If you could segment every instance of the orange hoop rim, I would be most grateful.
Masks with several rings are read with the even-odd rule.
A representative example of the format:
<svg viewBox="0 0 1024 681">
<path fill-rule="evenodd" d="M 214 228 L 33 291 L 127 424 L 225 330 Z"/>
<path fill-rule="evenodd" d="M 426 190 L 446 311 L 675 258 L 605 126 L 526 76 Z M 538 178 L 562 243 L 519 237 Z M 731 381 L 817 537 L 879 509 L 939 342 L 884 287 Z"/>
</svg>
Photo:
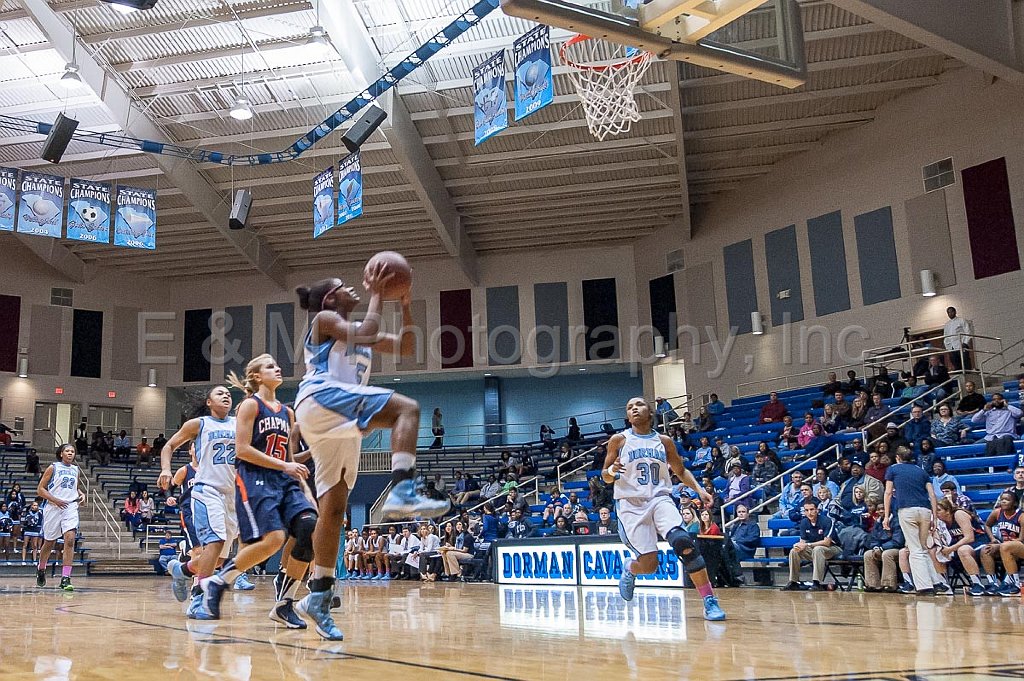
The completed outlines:
<svg viewBox="0 0 1024 681">
<path fill-rule="evenodd" d="M 560 57 L 565 65 L 580 71 L 587 71 L 602 72 L 611 69 L 620 69 L 632 65 L 640 64 L 654 55 L 644 50 L 639 50 L 635 56 L 621 59 L 613 63 L 597 65 L 581 64 L 570 58 L 567 54 L 567 49 L 582 42 L 597 40 L 593 37 L 582 34 L 578 34 L 562 44 L 559 50 Z"/>
</svg>

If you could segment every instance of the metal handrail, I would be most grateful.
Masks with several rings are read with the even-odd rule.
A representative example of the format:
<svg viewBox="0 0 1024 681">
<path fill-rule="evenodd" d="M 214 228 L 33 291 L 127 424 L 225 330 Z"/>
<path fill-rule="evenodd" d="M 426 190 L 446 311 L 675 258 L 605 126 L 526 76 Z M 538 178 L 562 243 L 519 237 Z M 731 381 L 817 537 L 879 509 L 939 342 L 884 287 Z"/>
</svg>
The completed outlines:
<svg viewBox="0 0 1024 681">
<path fill-rule="evenodd" d="M 804 468 L 808 462 L 817 460 L 825 454 L 834 450 L 838 458 L 842 444 L 836 443 L 813 456 L 795 463 L 792 467 L 781 472 L 776 476 L 752 489 L 733 500 L 725 501 L 721 507 L 722 527 L 723 531 L 737 522 L 736 518 L 726 523 L 726 507 L 739 505 L 745 499 L 781 480 L 786 476 L 797 470 Z M 780 493 L 770 498 L 766 499 L 756 506 L 748 508 L 752 512 L 757 511 L 780 499 L 782 495 L 782 490 Z"/>
<path fill-rule="evenodd" d="M 92 516 L 94 520 L 97 512 L 99 513 L 104 525 L 104 539 L 109 545 L 112 535 L 116 542 L 117 558 L 121 558 L 123 539 L 119 528 L 120 526 L 110 510 L 107 506 L 106 501 L 95 488 L 90 488 L 90 500 L 92 507 Z"/>
<path fill-rule="evenodd" d="M 1005 361 L 1005 356 L 1006 352 L 1018 346 L 1024 346 L 1024 338 L 1022 338 L 1012 344 L 1003 348 L 998 356 L 1004 359 L 1004 363 L 996 369 L 988 370 L 984 370 L 991 376 L 1015 376 L 1018 372 L 1011 374 L 1004 374 L 1002 371 L 1012 364 L 1020 362 L 1024 357 L 1024 350 L 1020 355 L 1009 361 Z M 992 359 L 997 355 L 994 355 L 978 363 L 982 367 L 988 360 Z"/>
<path fill-rule="evenodd" d="M 786 386 L 782 389 L 795 389 L 812 386 L 816 383 L 809 383 L 802 385 L 791 386 L 787 382 L 792 378 L 811 375 L 819 375 L 823 372 L 830 372 L 854 367 L 863 368 L 863 362 L 856 362 L 842 365 L 831 365 L 827 367 L 810 370 L 803 372 L 738 384 L 736 385 L 737 398 L 747 397 L 758 393 L 752 392 L 748 395 L 741 394 L 741 388 L 747 387 L 764 383 L 773 383 L 784 382 Z"/>
<path fill-rule="evenodd" d="M 861 435 L 865 450 L 877 443 L 885 436 L 883 435 L 869 442 L 867 433 L 869 429 L 882 423 L 887 422 L 897 414 L 904 410 L 909 404 L 912 409 L 915 402 L 952 383 L 956 383 L 958 379 L 952 377 L 946 381 L 933 387 L 910 402 L 899 405 L 884 416 L 870 423 L 863 426 L 861 430 Z M 951 399 L 953 395 L 951 394 L 941 400 L 925 409 L 925 413 L 932 411 L 942 404 Z M 898 428 L 902 428 L 906 422 L 897 425 Z"/>
<path fill-rule="evenodd" d="M 561 490 L 561 483 L 563 479 L 575 474 L 587 468 L 592 464 L 590 460 L 563 474 L 561 470 L 563 466 L 571 463 L 582 457 L 587 457 L 597 450 L 601 445 L 597 445 L 573 457 L 569 460 L 556 466 L 556 482 Z"/>
</svg>

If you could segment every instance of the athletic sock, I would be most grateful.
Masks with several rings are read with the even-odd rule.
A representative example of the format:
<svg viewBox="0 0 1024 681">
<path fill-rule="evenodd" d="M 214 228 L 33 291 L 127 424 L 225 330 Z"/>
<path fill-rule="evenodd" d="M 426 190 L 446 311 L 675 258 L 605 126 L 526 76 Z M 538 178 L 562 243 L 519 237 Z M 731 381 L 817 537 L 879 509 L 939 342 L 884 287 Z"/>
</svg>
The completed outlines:
<svg viewBox="0 0 1024 681">
<path fill-rule="evenodd" d="M 182 572 L 187 576 L 199 576 L 196 570 L 193 565 L 193 561 L 189 561 L 181 564 Z"/>
<path fill-rule="evenodd" d="M 233 584 L 234 582 L 242 572 L 242 571 L 238 569 L 237 570 L 234 559 L 229 559 L 215 576 L 220 579 L 227 585 Z"/>
<path fill-rule="evenodd" d="M 912 577 L 910 573 L 906 572 L 901 573 L 905 582 L 913 583 Z"/>
<path fill-rule="evenodd" d="M 302 581 L 289 578 L 291 583 L 286 588 L 283 592 L 282 597 L 278 600 L 294 601 L 296 597 L 298 589 Z"/>
<path fill-rule="evenodd" d="M 329 566 L 313 565 L 312 578 L 314 580 L 321 578 L 329 577 L 333 579 L 335 575 L 335 566 Z"/>
<path fill-rule="evenodd" d="M 979 576 L 977 575 L 971 575 L 970 578 L 972 584 L 975 585 L 981 585 L 981 581 Z"/>
<path fill-rule="evenodd" d="M 695 585 L 695 587 L 702 599 L 709 596 L 713 596 L 713 588 L 709 580 L 699 585 Z"/>
<path fill-rule="evenodd" d="M 415 476 L 415 455 L 407 452 L 394 452 L 392 456 L 392 483 L 397 484 L 405 480 L 412 480 Z"/>
<path fill-rule="evenodd" d="M 70 578 L 70 577 L 72 573 L 72 566 L 62 566 L 62 577 L 66 578 Z"/>
<path fill-rule="evenodd" d="M 632 571 L 633 561 L 631 560 L 623 564 L 623 568 L 624 574 L 628 574 L 634 576 L 635 576 Z"/>
<path fill-rule="evenodd" d="M 275 583 L 277 587 L 276 596 L 278 602 L 282 601 L 289 593 L 294 591 L 293 587 L 297 585 L 299 581 L 285 575 L 279 584 Z"/>
<path fill-rule="evenodd" d="M 318 577 L 309 581 L 309 590 L 312 592 L 324 592 L 333 590 L 335 580 L 333 576 L 329 577 Z"/>
<path fill-rule="evenodd" d="M 1017 574 L 1008 574 L 1007 577 L 1008 582 L 1016 586 L 1020 586 L 1019 575 Z"/>
<path fill-rule="evenodd" d="M 988 576 L 987 574 L 987 579 L 990 585 L 992 586 L 996 586 L 1000 583 L 996 579 L 994 575 L 989 574 Z"/>
</svg>

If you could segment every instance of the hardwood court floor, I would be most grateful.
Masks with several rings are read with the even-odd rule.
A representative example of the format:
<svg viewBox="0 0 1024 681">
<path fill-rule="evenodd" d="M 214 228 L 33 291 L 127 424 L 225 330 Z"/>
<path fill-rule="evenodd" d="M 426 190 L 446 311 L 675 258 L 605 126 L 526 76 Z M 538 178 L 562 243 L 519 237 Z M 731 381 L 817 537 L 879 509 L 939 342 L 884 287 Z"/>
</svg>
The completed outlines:
<svg viewBox="0 0 1024 681">
<path fill-rule="evenodd" d="M 753 589 L 725 590 L 719 595 L 730 619 L 724 623 L 705 623 L 694 591 L 638 589 L 636 601 L 627 605 L 610 589 L 392 583 L 345 584 L 336 619 L 347 636 L 344 643 L 323 643 L 311 632 L 286 631 L 267 619 L 272 585 L 268 579 L 259 580 L 256 592 L 228 594 L 224 604 L 225 619 L 216 624 L 186 621 L 166 579 L 156 578 L 76 578 L 74 594 L 36 588 L 31 578 L 0 578 L 0 679 L 231 679 L 493 679 L 619 681 L 626 679 L 905 678 L 910 674 L 941 681 L 993 679 L 1024 676 L 1024 608 L 1018 599 L 977 599 L 832 593 L 806 594 Z"/>
</svg>

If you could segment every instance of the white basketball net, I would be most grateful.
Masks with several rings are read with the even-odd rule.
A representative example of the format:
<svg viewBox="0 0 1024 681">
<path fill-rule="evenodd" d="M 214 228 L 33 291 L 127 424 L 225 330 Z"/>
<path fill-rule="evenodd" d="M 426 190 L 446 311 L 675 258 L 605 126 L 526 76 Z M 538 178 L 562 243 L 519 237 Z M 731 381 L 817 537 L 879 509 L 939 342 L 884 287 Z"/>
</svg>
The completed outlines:
<svg viewBox="0 0 1024 681">
<path fill-rule="evenodd" d="M 628 132 L 634 122 L 642 118 L 634 96 L 635 89 L 650 66 L 653 56 L 650 52 L 640 51 L 626 46 L 593 39 L 583 36 L 578 36 L 563 45 L 561 49 L 562 60 L 567 66 L 583 104 L 589 129 L 598 140 Z"/>
</svg>

